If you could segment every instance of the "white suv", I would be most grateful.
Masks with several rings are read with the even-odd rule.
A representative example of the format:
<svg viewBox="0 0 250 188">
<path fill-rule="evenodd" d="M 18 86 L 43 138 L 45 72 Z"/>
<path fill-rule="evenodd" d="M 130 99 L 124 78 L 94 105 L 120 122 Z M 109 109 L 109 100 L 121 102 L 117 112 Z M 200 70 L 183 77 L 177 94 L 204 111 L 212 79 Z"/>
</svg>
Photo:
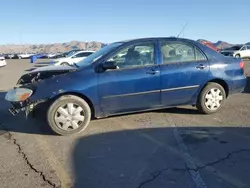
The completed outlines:
<svg viewBox="0 0 250 188">
<path fill-rule="evenodd" d="M 77 63 L 79 62 L 85 58 L 95 52 L 93 51 L 77 51 L 79 52 L 72 53 L 67 56 L 68 57 L 56 59 L 54 61 L 54 65 L 74 65 L 72 64 Z"/>
<path fill-rule="evenodd" d="M 250 45 L 243 45 L 240 49 L 240 50 L 234 52 L 233 56 L 237 58 L 250 58 Z"/>
</svg>

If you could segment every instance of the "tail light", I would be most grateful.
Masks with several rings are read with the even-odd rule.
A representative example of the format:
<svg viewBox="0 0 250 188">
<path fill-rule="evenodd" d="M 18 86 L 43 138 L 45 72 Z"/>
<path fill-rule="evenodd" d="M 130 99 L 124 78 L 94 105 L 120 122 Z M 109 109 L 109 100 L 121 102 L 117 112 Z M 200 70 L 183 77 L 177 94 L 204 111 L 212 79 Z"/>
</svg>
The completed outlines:
<svg viewBox="0 0 250 188">
<path fill-rule="evenodd" d="M 244 68 L 244 62 L 242 60 L 240 63 L 240 66 L 243 70 Z"/>
</svg>

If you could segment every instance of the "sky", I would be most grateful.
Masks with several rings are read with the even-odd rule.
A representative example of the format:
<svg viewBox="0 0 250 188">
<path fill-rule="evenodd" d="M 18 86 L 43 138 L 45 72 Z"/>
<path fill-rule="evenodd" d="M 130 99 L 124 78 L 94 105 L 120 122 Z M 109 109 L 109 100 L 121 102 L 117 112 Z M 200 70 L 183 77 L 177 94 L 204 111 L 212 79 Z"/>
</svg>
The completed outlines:
<svg viewBox="0 0 250 188">
<path fill-rule="evenodd" d="M 62 42 L 67 42 L 75 40 L 84 41 L 98 41 L 108 43 L 122 40 L 147 37 L 160 37 L 177 36 L 185 25 L 188 24 L 180 36 L 181 37 L 192 39 L 205 39 L 214 42 L 220 40 L 236 44 L 250 42 L 250 0 L 170 0 L 77 0 L 1 0 L 0 23 L 0 44 L 42 44 Z"/>
</svg>

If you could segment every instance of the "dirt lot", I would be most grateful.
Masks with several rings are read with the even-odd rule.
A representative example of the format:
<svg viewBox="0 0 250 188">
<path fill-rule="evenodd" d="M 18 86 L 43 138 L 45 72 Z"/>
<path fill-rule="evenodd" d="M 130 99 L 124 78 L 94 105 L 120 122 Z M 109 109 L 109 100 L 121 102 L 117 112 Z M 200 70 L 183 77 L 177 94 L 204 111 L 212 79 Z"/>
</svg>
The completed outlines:
<svg viewBox="0 0 250 188">
<path fill-rule="evenodd" d="M 84 133 L 68 137 L 56 136 L 50 130 L 44 120 L 27 119 L 21 114 L 13 118 L 7 111 L 8 105 L 4 100 L 5 91 L 14 86 L 20 75 L 26 70 L 30 70 L 35 66 L 42 66 L 42 64 L 31 65 L 28 60 L 7 60 L 8 66 L 0 69 L 0 176 L 1 188 L 28 187 L 62 187 L 111 188 L 116 187 L 123 188 L 159 188 L 163 187 L 184 188 L 250 188 L 250 171 L 250 80 L 248 76 L 248 85 L 244 92 L 230 97 L 220 112 L 212 115 L 201 115 L 192 107 L 183 107 L 137 114 L 119 116 L 93 121 Z M 246 60 L 246 72 L 250 72 L 250 62 Z"/>
</svg>

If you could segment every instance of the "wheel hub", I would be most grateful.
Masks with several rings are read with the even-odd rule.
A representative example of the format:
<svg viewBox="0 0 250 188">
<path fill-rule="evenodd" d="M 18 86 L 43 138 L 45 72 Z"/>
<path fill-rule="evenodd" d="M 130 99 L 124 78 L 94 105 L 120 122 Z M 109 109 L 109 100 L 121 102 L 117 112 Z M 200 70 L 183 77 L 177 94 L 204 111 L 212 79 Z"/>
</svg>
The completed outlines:
<svg viewBox="0 0 250 188">
<path fill-rule="evenodd" d="M 73 103 L 69 103 L 59 107 L 56 111 L 54 119 L 57 126 L 61 129 L 67 131 L 74 130 L 78 128 L 84 120 L 84 111 L 82 107 L 77 104 Z"/>
<path fill-rule="evenodd" d="M 216 88 L 213 88 L 209 90 L 205 96 L 205 104 L 206 108 L 207 108 L 212 111 L 217 110 L 221 105 L 222 100 L 223 102 L 223 98 L 222 91 L 220 89 Z"/>
</svg>

